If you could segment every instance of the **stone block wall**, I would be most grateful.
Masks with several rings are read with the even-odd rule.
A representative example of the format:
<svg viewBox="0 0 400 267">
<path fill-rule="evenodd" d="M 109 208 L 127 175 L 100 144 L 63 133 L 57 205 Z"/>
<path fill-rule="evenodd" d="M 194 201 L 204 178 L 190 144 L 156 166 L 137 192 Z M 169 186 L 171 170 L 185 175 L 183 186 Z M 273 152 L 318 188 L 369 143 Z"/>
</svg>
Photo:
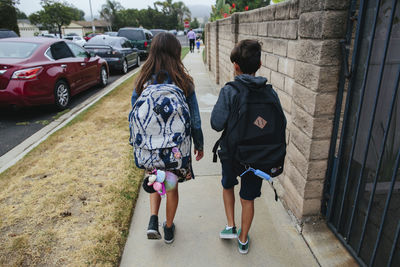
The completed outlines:
<svg viewBox="0 0 400 267">
<path fill-rule="evenodd" d="M 291 210 L 298 219 L 319 214 L 324 185 L 336 98 L 341 60 L 341 54 L 339 40 L 345 37 L 347 12 L 350 0 L 289 0 L 282 3 L 246 12 L 236 13 L 227 18 L 207 24 L 206 29 L 207 68 L 214 74 L 217 83 L 222 86 L 234 78 L 233 67 L 229 57 L 231 51 L 237 42 L 244 39 L 256 39 L 262 42 L 262 65 L 257 74 L 267 78 L 277 92 L 286 115 L 288 121 L 287 128 L 287 154 L 284 173 L 279 177 L 278 192 L 286 207 Z"/>
</svg>

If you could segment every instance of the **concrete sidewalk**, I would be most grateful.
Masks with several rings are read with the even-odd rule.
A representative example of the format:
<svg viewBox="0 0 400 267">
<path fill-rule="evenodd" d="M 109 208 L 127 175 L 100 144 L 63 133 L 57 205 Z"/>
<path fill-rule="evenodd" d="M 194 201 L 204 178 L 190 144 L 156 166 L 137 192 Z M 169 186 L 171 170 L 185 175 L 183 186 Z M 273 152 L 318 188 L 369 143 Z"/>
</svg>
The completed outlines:
<svg viewBox="0 0 400 267">
<path fill-rule="evenodd" d="M 141 189 L 132 220 L 129 236 L 124 251 L 121 262 L 121 266 L 318 266 L 317 262 L 313 256 L 303 238 L 297 231 L 292 221 L 280 202 L 275 202 L 273 192 L 267 182 L 263 183 L 262 196 L 255 201 L 255 215 L 250 233 L 251 241 L 249 253 L 245 255 L 239 254 L 236 240 L 221 240 L 218 235 L 226 223 L 222 198 L 221 175 L 221 168 L 219 163 L 212 163 L 212 146 L 220 135 L 210 128 L 210 117 L 212 108 L 218 97 L 219 87 L 211 79 L 202 60 L 202 54 L 196 51 L 187 55 L 184 60 L 184 64 L 194 79 L 202 118 L 202 127 L 205 139 L 205 155 L 201 162 L 194 162 L 194 171 L 196 175 L 196 179 L 179 185 L 180 201 L 175 220 L 176 230 L 174 243 L 167 245 L 163 240 L 147 240 L 146 231 L 150 215 L 149 202 L 149 195 Z M 240 228 L 240 201 L 236 191 L 236 223 Z M 165 221 L 165 199 L 162 199 L 159 217 L 160 222 Z M 161 226 L 159 231 L 163 234 Z"/>
</svg>

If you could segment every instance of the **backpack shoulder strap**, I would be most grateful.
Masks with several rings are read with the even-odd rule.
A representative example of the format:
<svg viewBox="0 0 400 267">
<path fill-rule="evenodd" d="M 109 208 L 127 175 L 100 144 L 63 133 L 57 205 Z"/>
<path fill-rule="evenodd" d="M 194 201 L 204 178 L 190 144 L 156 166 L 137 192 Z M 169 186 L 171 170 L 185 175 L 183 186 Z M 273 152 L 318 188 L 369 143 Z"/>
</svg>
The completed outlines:
<svg viewBox="0 0 400 267">
<path fill-rule="evenodd" d="M 247 90 L 240 82 L 236 81 L 226 82 L 225 86 L 228 85 L 237 90 L 238 94 L 235 95 L 233 99 L 232 107 L 231 112 L 233 113 L 237 112 L 240 103 L 239 102 L 241 98 L 241 97 L 238 96 L 243 93 Z M 222 140 L 226 135 L 227 129 L 224 129 L 224 130 L 220 137 L 216 142 L 212 150 L 213 154 L 213 162 L 217 162 L 218 155 L 217 152 L 219 146 Z"/>
</svg>

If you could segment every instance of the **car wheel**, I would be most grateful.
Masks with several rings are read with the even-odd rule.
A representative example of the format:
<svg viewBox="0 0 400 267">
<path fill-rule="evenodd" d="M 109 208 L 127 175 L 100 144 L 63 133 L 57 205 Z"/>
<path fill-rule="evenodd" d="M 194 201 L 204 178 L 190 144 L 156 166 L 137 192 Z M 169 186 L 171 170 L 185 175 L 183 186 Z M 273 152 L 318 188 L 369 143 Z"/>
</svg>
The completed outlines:
<svg viewBox="0 0 400 267">
<path fill-rule="evenodd" d="M 140 65 L 140 57 L 138 54 L 137 58 L 137 62 L 136 66 L 139 67 Z"/>
<path fill-rule="evenodd" d="M 121 70 L 123 74 L 126 74 L 128 71 L 128 64 L 126 59 L 125 58 L 122 64 L 122 70 Z"/>
<path fill-rule="evenodd" d="M 100 72 L 100 83 L 101 87 L 105 87 L 108 83 L 108 73 L 105 66 L 102 66 Z"/>
<path fill-rule="evenodd" d="M 63 110 L 67 107 L 70 101 L 70 95 L 69 88 L 68 84 L 64 81 L 62 80 L 60 80 L 56 83 L 54 92 L 55 98 L 55 104 L 58 109 Z"/>
</svg>

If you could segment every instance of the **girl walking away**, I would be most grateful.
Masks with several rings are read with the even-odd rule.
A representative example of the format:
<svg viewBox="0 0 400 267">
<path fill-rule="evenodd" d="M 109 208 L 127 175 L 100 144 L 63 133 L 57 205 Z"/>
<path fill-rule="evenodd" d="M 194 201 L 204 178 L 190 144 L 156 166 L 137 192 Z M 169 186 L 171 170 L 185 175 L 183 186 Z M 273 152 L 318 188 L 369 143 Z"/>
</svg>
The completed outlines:
<svg viewBox="0 0 400 267">
<path fill-rule="evenodd" d="M 162 239 L 159 230 L 158 214 L 162 196 L 166 195 L 166 220 L 163 225 L 165 243 L 172 243 L 174 239 L 174 219 L 178 205 L 178 183 L 194 178 L 191 162 L 191 144 L 194 143 L 194 153 L 198 162 L 203 156 L 203 134 L 201 128 L 201 120 L 192 77 L 187 72 L 181 60 L 181 45 L 174 35 L 167 33 L 160 33 L 154 37 L 148 58 L 144 64 L 136 82 L 132 97 L 132 110 L 129 115 L 130 136 L 130 142 L 134 147 L 135 162 L 138 167 L 145 169 L 147 176 L 144 180 L 143 187 L 150 195 L 150 218 L 147 233 L 148 239 Z"/>
</svg>

